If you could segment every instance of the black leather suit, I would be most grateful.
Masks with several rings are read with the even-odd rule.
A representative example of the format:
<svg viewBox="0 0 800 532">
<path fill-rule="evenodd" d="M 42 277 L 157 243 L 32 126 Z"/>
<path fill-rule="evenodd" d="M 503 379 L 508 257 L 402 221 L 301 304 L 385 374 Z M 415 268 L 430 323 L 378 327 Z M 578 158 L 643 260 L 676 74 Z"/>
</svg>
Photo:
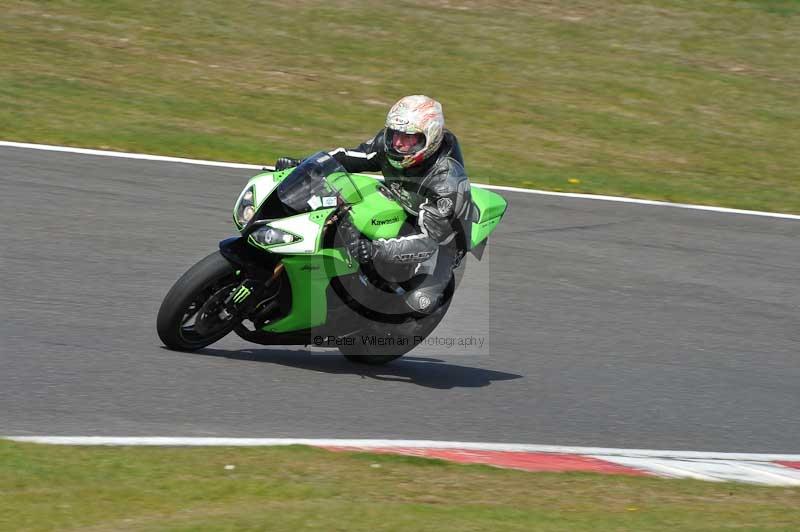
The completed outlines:
<svg viewBox="0 0 800 532">
<path fill-rule="evenodd" d="M 412 266 L 415 273 L 419 274 L 408 293 L 406 303 L 416 312 L 429 313 L 438 306 L 451 275 L 454 264 L 466 250 L 464 248 L 470 237 L 472 206 L 470 187 L 457 139 L 449 130 L 445 130 L 440 148 L 419 165 L 400 170 L 390 164 L 384 149 L 384 129 L 374 137 L 353 149 L 338 148 L 329 152 L 350 172 L 381 172 L 392 195 L 404 208 L 415 223 L 413 229 L 396 238 L 373 240 L 373 261 L 386 264 Z"/>
</svg>

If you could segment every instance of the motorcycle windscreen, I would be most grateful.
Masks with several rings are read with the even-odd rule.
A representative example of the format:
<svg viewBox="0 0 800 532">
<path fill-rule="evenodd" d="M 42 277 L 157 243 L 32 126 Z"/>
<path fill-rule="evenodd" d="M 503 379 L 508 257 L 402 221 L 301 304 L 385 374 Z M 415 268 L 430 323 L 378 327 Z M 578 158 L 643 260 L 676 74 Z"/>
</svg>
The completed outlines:
<svg viewBox="0 0 800 532">
<path fill-rule="evenodd" d="M 325 152 L 319 152 L 307 158 L 286 177 L 282 180 L 277 188 L 276 193 L 281 202 L 289 209 L 297 214 L 308 212 L 322 208 L 335 207 L 344 203 L 353 204 L 361 201 L 362 197 L 358 189 L 352 181 L 347 172 L 337 160 Z"/>
</svg>

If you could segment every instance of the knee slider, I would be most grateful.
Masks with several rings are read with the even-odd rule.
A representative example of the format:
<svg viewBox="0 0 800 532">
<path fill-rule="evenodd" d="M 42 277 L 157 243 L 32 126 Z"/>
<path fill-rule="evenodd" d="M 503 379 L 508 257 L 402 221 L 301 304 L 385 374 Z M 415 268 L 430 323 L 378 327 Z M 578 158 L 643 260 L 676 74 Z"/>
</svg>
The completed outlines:
<svg viewBox="0 0 800 532">
<path fill-rule="evenodd" d="M 442 294 L 442 290 L 434 290 L 426 287 L 425 289 L 413 290 L 406 296 L 405 300 L 406 304 L 413 312 L 427 315 L 433 312 L 439 305 Z"/>
</svg>

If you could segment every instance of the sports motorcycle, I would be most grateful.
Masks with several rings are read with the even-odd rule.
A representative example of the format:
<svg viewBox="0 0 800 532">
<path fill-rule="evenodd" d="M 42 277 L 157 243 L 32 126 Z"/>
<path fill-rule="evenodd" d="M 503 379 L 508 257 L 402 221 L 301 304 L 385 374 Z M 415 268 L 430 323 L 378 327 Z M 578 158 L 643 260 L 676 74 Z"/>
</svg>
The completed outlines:
<svg viewBox="0 0 800 532">
<path fill-rule="evenodd" d="M 263 345 L 289 345 L 335 347 L 350 361 L 367 364 L 384 364 L 404 355 L 418 345 L 434 330 L 447 312 L 468 252 L 481 259 L 489 237 L 505 214 L 507 203 L 499 194 L 473 187 L 471 213 L 467 228 L 456 235 L 458 256 L 441 302 L 426 316 L 411 312 L 401 299 L 412 288 L 408 279 L 382 274 L 373 264 L 360 264 L 349 253 L 347 244 L 360 235 L 373 239 L 397 237 L 409 229 L 411 221 L 397 194 L 373 175 L 349 173 L 332 156 L 320 151 L 294 168 L 278 171 L 265 171 L 249 179 L 234 205 L 233 221 L 241 235 L 221 241 L 218 249 L 194 265 L 175 282 L 164 298 L 157 316 L 157 333 L 167 349 L 193 351 L 208 346 L 233 332 L 247 341 Z"/>
</svg>

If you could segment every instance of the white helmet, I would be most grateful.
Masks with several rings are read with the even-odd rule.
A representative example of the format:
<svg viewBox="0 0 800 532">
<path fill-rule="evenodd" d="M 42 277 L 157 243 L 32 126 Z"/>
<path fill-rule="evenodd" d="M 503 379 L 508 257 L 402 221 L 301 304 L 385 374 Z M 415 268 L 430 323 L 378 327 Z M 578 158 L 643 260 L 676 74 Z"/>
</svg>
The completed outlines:
<svg viewBox="0 0 800 532">
<path fill-rule="evenodd" d="M 386 154 L 391 165 L 398 169 L 407 168 L 420 163 L 438 150 L 443 138 L 444 122 L 444 117 L 441 104 L 431 98 L 421 95 L 413 95 L 402 98 L 389 111 L 385 126 L 384 142 Z"/>
</svg>

